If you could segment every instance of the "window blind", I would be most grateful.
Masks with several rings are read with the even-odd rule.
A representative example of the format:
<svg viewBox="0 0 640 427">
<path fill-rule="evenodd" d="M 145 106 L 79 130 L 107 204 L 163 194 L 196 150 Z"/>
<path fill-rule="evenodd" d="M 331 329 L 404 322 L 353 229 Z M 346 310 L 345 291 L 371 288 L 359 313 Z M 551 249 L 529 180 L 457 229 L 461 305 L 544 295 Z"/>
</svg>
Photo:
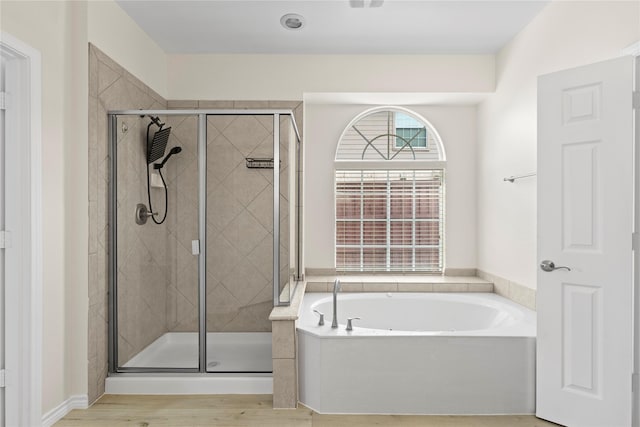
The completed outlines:
<svg viewBox="0 0 640 427">
<path fill-rule="evenodd" d="M 336 171 L 336 269 L 342 271 L 363 271 L 420 272 L 441 273 L 443 265 L 444 221 L 444 170 L 364 170 Z"/>
</svg>

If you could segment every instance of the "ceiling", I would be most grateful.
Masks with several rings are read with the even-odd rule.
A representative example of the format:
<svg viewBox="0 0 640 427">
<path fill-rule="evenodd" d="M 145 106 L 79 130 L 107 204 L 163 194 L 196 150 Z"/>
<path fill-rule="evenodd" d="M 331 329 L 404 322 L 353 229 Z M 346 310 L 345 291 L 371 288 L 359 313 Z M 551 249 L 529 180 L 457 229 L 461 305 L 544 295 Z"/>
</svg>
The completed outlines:
<svg viewBox="0 0 640 427">
<path fill-rule="evenodd" d="M 119 4 L 158 45 L 168 53 L 241 53 L 264 54 L 472 54 L 495 53 L 524 28 L 549 1 L 544 0 L 526 1 L 522 0 L 476 1 L 385 0 L 381 7 L 350 7 L 355 0 L 203 0 L 198 1 L 154 0 L 116 0 Z M 280 19 L 285 13 L 297 13 L 305 18 L 304 28 L 295 31 L 281 27 Z"/>
</svg>

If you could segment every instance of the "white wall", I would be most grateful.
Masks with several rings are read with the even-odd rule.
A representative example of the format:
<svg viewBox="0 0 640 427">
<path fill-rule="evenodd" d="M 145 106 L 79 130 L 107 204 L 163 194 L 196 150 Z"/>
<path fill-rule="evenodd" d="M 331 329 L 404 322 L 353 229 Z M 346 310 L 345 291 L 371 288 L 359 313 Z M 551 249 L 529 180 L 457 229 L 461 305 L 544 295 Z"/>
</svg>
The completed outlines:
<svg viewBox="0 0 640 427">
<path fill-rule="evenodd" d="M 89 41 L 139 79 L 144 82 L 161 96 L 167 99 L 167 56 L 164 52 L 133 20 L 114 0 L 90 0 L 88 4 L 88 37 Z"/>
<path fill-rule="evenodd" d="M 496 64 L 496 93 L 490 96 L 479 108 L 478 122 L 479 132 L 478 165 L 478 268 L 487 272 L 536 289 L 536 178 L 524 179 L 513 184 L 503 182 L 502 177 L 536 171 L 536 80 L 539 75 L 603 60 L 618 56 L 622 48 L 640 39 L 640 2 L 598 2 L 552 2 L 517 36 L 498 53 Z"/>
<path fill-rule="evenodd" d="M 57 406 L 71 395 L 86 393 L 86 357 L 87 337 L 87 263 L 86 248 L 88 235 L 87 214 L 86 106 L 88 77 L 86 55 L 86 20 L 83 16 L 84 3 L 2 1 L 1 29 L 38 50 L 42 56 L 42 153 L 43 165 L 42 200 L 43 236 L 43 361 L 43 413 Z"/>
<path fill-rule="evenodd" d="M 333 166 L 336 145 L 341 133 L 350 120 L 369 106 L 344 103 L 329 104 L 346 92 L 350 98 L 355 99 L 358 93 L 367 93 L 366 99 L 411 99 L 413 105 L 418 92 L 425 99 L 429 93 L 460 93 L 457 104 L 470 93 L 488 93 L 495 89 L 495 59 L 492 55 L 198 55 L 168 55 L 168 99 L 299 100 L 312 93 L 315 98 L 324 98 L 323 103 L 305 103 L 305 231 L 304 242 L 306 266 L 312 268 L 331 268 L 335 267 L 333 233 L 325 231 L 334 229 Z M 445 141 L 449 161 L 447 180 L 447 243 L 446 264 L 448 268 L 476 268 L 475 183 L 476 107 L 432 107 L 411 105 L 413 109 L 433 122 Z"/>
<path fill-rule="evenodd" d="M 168 99 L 301 100 L 306 92 L 489 92 L 494 90 L 494 55 L 264 55 L 174 55 L 168 55 Z"/>
<path fill-rule="evenodd" d="M 64 250 L 65 264 L 65 397 L 86 394 L 88 385 L 88 359 L 87 355 L 88 341 L 88 231 L 89 227 L 88 206 L 88 88 L 87 3 L 83 1 L 67 3 L 67 21 L 65 26 L 65 84 L 64 109 L 65 113 L 64 168 L 65 245 Z M 47 358 L 44 352 L 43 359 Z"/>
<path fill-rule="evenodd" d="M 13 1 L 1 0 L 0 5 L 0 23 L 2 30 L 40 51 L 42 58 L 42 103 L 43 213 L 43 321 L 42 414 L 46 413 L 74 395 L 87 394 L 88 298 L 88 49 L 88 41 L 93 43 L 162 95 L 166 95 L 166 56 L 113 1 Z"/>
<path fill-rule="evenodd" d="M 304 241 L 305 264 L 307 268 L 335 268 L 335 240 L 334 160 L 337 144 L 344 129 L 355 116 L 374 106 L 370 105 L 326 104 L 305 104 L 305 123 L 304 206 Z M 446 181 L 446 268 L 476 268 L 476 191 L 475 187 L 476 169 L 476 106 L 438 106 L 412 105 L 406 107 L 427 119 L 438 131 L 443 141 L 447 158 Z"/>
</svg>

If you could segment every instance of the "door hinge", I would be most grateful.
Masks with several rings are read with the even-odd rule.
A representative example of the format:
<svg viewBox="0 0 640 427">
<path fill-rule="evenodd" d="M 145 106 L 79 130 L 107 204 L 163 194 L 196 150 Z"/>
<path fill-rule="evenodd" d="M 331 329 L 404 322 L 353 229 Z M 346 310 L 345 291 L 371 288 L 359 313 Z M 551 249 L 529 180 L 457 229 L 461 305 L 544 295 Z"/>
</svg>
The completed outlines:
<svg viewBox="0 0 640 427">
<path fill-rule="evenodd" d="M 2 230 L 1 232 L 0 230 L 0 249 L 4 249 L 11 248 L 12 246 L 11 232 Z"/>
<path fill-rule="evenodd" d="M 633 109 L 640 109 L 640 91 L 634 91 L 633 94 L 633 98 L 632 105 Z"/>
<path fill-rule="evenodd" d="M 2 91 L 0 91 L 0 110 L 6 110 L 7 106 L 7 101 L 6 92 Z"/>
<path fill-rule="evenodd" d="M 192 255 L 199 255 L 200 253 L 200 244 L 199 240 L 192 240 Z"/>
<path fill-rule="evenodd" d="M 0 388 L 5 388 L 6 384 L 6 373 L 5 369 L 1 369 L 3 370 L 0 370 Z"/>
</svg>

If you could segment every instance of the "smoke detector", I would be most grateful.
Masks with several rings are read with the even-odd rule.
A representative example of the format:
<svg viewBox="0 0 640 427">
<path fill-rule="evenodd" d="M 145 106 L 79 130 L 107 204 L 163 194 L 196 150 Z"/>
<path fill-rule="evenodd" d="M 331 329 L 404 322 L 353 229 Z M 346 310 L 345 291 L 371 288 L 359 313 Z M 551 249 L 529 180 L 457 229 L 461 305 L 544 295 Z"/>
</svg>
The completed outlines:
<svg viewBox="0 0 640 427">
<path fill-rule="evenodd" d="M 298 14 L 293 13 L 289 13 L 282 16 L 280 20 L 281 25 L 286 29 L 291 30 L 298 30 L 302 29 L 305 23 L 304 17 Z"/>
</svg>

